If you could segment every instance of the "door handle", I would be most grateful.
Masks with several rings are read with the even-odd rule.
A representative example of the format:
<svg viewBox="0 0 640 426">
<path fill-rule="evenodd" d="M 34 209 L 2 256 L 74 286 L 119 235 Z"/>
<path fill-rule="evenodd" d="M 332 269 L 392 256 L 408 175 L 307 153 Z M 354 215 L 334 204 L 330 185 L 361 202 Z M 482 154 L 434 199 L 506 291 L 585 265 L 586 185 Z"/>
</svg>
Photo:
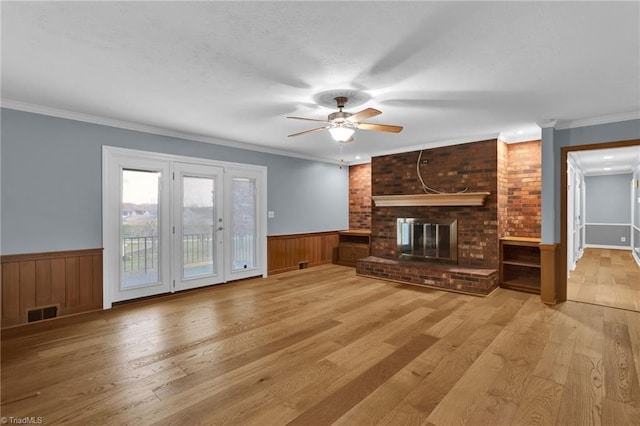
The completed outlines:
<svg viewBox="0 0 640 426">
<path fill-rule="evenodd" d="M 223 230 L 223 226 L 219 226 L 217 229 L 218 231 L 222 231 Z"/>
</svg>

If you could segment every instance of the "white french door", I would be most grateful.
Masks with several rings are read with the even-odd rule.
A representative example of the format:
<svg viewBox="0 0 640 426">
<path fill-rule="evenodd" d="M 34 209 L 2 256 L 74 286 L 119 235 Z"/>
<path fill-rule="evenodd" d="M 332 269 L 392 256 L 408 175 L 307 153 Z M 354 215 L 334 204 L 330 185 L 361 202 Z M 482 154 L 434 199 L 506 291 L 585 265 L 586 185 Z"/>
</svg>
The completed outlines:
<svg viewBox="0 0 640 426">
<path fill-rule="evenodd" d="M 119 301 L 170 292 L 172 283 L 171 271 L 169 267 L 171 234 L 169 201 L 170 197 L 170 166 L 169 162 L 146 159 L 118 158 L 109 164 L 110 189 L 105 195 L 105 206 L 109 206 L 104 219 L 110 225 L 102 231 L 105 242 L 105 256 L 112 260 L 105 268 L 110 268 L 111 276 L 115 279 L 111 288 L 111 301 Z"/>
<path fill-rule="evenodd" d="M 229 195 L 226 211 L 227 223 L 226 230 L 227 248 L 225 269 L 227 273 L 227 280 L 233 280 L 255 276 L 260 270 L 260 259 L 266 258 L 266 254 L 262 250 L 257 237 L 260 224 L 258 219 L 260 215 L 259 191 L 261 176 L 260 172 L 239 168 L 229 168 L 225 175 L 225 193 Z"/>
<path fill-rule="evenodd" d="M 223 260 L 224 256 L 224 222 L 223 185 L 224 171 L 222 167 L 207 166 L 182 163 L 176 163 L 174 167 L 173 182 L 175 198 L 172 203 L 174 208 L 175 228 L 172 229 L 175 252 L 173 269 L 176 273 L 174 290 L 183 290 L 224 282 Z"/>
<path fill-rule="evenodd" d="M 108 308 L 116 302 L 210 285 L 253 276 L 266 275 L 266 168 L 159 154 L 117 148 L 103 147 L 104 308 Z"/>
</svg>

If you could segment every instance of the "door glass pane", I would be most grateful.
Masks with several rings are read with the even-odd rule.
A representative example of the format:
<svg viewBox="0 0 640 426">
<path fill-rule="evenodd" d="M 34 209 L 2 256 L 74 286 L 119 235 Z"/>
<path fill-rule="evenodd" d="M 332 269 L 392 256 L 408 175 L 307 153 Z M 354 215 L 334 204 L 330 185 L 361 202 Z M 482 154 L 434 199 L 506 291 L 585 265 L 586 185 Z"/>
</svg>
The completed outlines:
<svg viewBox="0 0 640 426">
<path fill-rule="evenodd" d="M 159 282 L 158 254 L 159 250 L 158 242 L 159 228 L 158 206 L 161 172 L 122 169 L 121 231 L 121 258 L 120 263 L 121 289 L 150 285 Z"/>
<path fill-rule="evenodd" d="M 254 179 L 236 178 L 232 178 L 232 185 L 231 249 L 232 263 L 232 271 L 251 269 L 256 267 L 256 235 L 257 231 L 256 220 L 256 183 Z"/>
<path fill-rule="evenodd" d="M 183 278 L 192 278 L 212 275 L 216 272 L 214 265 L 215 250 L 214 237 L 214 215 L 215 179 L 207 177 L 192 177 L 184 176 L 183 181 L 182 220 L 183 238 L 182 246 L 183 250 L 182 262 Z"/>
</svg>

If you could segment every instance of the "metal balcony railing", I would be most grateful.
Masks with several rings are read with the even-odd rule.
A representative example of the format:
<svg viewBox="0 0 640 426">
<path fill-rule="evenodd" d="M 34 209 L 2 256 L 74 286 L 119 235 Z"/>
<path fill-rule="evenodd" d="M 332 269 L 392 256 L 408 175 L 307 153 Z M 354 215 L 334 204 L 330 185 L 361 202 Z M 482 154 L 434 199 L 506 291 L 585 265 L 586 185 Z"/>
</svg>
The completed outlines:
<svg viewBox="0 0 640 426">
<path fill-rule="evenodd" d="M 157 268 L 159 251 L 158 236 L 145 236 L 143 237 L 130 237 L 122 238 L 122 259 L 123 271 L 128 273 L 137 272 L 147 273 Z M 213 260 L 214 241 L 212 233 L 202 233 L 198 234 L 184 234 L 183 239 L 183 266 L 206 263 Z M 243 262 L 255 265 L 255 243 L 253 235 L 235 234 L 232 237 L 232 258 L 234 263 Z"/>
</svg>

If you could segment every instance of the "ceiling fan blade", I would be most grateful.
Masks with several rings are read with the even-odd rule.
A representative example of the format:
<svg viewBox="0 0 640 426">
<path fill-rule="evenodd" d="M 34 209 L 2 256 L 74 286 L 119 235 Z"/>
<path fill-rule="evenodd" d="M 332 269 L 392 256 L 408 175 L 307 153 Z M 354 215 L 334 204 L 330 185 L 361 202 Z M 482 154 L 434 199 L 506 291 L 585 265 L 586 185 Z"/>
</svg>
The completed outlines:
<svg viewBox="0 0 640 426">
<path fill-rule="evenodd" d="M 359 123 L 357 126 L 358 129 L 365 130 L 379 131 L 397 133 L 401 132 L 404 128 L 401 126 L 387 125 L 381 124 Z"/>
<path fill-rule="evenodd" d="M 350 122 L 359 122 L 378 115 L 382 112 L 373 108 L 368 108 L 366 109 L 351 115 L 345 119 Z"/>
<path fill-rule="evenodd" d="M 329 126 L 324 126 L 326 127 L 322 127 L 304 131 L 288 135 L 289 137 L 293 137 L 302 135 L 316 132 L 328 129 L 331 127 Z"/>
<path fill-rule="evenodd" d="M 329 123 L 327 120 L 315 119 L 299 117 L 293 117 L 289 116 L 288 119 L 293 119 L 309 121 L 326 123 L 329 124 Z"/>
</svg>

